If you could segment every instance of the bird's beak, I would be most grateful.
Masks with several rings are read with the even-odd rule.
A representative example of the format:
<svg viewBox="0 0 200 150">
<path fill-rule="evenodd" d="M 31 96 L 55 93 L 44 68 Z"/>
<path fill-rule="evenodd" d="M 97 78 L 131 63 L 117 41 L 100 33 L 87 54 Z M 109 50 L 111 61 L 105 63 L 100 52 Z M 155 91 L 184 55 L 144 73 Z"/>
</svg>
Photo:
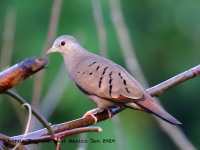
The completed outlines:
<svg viewBox="0 0 200 150">
<path fill-rule="evenodd" d="M 56 48 L 54 47 L 50 48 L 48 51 L 47 50 L 45 54 L 46 56 L 54 52 L 56 52 Z"/>
</svg>

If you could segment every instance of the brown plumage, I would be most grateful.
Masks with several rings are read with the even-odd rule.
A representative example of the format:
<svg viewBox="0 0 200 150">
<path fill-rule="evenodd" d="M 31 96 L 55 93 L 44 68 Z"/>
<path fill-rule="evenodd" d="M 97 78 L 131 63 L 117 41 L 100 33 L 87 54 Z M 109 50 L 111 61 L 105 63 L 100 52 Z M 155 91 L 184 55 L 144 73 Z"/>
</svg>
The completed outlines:
<svg viewBox="0 0 200 150">
<path fill-rule="evenodd" d="M 134 109 L 143 111 L 154 114 L 164 120 L 172 124 L 181 124 L 180 122 L 168 113 L 152 98 L 134 78 L 123 68 L 115 63 L 107 59 L 89 52 L 82 47 L 76 40 L 74 37 L 66 35 L 57 38 L 53 44 L 52 48 L 45 54 L 49 54 L 53 52 L 57 52 L 61 53 L 64 59 L 67 71 L 71 79 L 80 90 L 92 101 L 97 104 L 99 109 L 96 110 L 97 111 L 100 109 L 107 109 L 113 107 L 121 106 L 125 106 Z M 94 110 L 92 111 L 85 115 L 92 115 L 90 114 L 96 111 Z"/>
</svg>

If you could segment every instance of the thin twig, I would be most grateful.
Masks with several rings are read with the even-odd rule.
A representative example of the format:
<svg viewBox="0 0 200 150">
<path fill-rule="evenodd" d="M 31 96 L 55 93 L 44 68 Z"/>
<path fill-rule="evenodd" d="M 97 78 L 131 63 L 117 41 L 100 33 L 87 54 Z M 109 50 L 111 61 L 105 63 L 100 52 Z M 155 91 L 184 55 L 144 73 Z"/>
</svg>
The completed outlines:
<svg viewBox="0 0 200 150">
<path fill-rule="evenodd" d="M 30 137 L 32 138 L 27 137 L 21 140 L 21 142 L 25 145 L 30 144 L 34 144 L 42 142 L 46 142 L 55 140 L 57 141 L 62 138 L 65 137 L 72 135 L 73 135 L 86 132 L 102 132 L 102 129 L 99 127 L 80 127 L 82 128 L 77 128 L 69 130 L 64 130 L 66 131 L 60 132 L 55 134 L 55 137 L 53 137 L 49 135 L 43 135 L 39 137 Z M 8 139 L 13 140 L 12 136 L 11 138 Z"/>
<path fill-rule="evenodd" d="M 146 90 L 153 96 L 158 96 L 162 94 L 162 92 L 166 91 L 166 90 L 171 88 L 191 78 L 195 78 L 194 77 L 199 75 L 200 73 L 200 65 L 196 66 L 178 75 L 171 78 L 172 79 L 167 80 L 164 82 L 155 86 L 150 88 L 151 89 Z M 162 85 L 164 84 L 165 86 Z"/>
<path fill-rule="evenodd" d="M 60 141 L 57 141 L 56 144 L 56 150 L 61 150 L 61 145 Z"/>
<path fill-rule="evenodd" d="M 125 23 L 120 6 L 120 4 L 119 0 L 110 0 L 111 10 L 111 12 L 113 23 L 115 27 L 120 43 L 121 44 L 125 60 L 126 60 L 126 65 L 129 70 L 144 86 L 148 87 L 148 85 L 140 68 L 139 64 L 135 55 L 131 40 L 129 39 L 131 39 L 129 35 L 128 29 Z M 158 122 L 160 126 L 168 135 L 177 146 L 178 147 L 181 149 L 187 149 L 194 150 L 196 149 L 185 135 L 178 126 L 172 126 L 164 125 L 168 123 L 166 123 L 160 120 L 161 119 L 156 119 Z M 176 137 L 175 133 L 177 134 L 178 132 L 178 135 L 183 138 L 175 139 Z M 165 90 L 163 87 L 162 91 Z M 148 91 L 151 92 L 153 91 Z M 172 132 L 175 131 L 177 132 Z M 183 140 L 185 141 L 180 141 Z"/>
<path fill-rule="evenodd" d="M 18 142 L 19 141 L 12 141 L 8 140 L 10 137 L 6 135 L 0 133 L 0 150 L 2 150 L 12 148 L 16 146 Z M 24 145 L 20 145 L 18 148 L 18 150 L 26 150 L 25 146 Z"/>
<path fill-rule="evenodd" d="M 25 109 L 25 105 L 27 108 L 29 113 L 28 114 L 28 119 L 25 131 L 21 140 L 27 135 L 30 125 L 31 118 L 32 114 L 31 107 L 28 103 L 26 103 L 22 105 Z M 16 150 L 21 144 L 21 142 L 20 142 L 11 150 Z"/>
<path fill-rule="evenodd" d="M 32 107 L 32 112 L 37 119 L 43 124 L 43 126 L 47 128 L 48 132 L 52 135 L 54 135 L 54 131 L 53 131 L 49 122 L 40 114 Z M 22 105 L 26 103 L 27 103 L 25 99 L 24 99 L 16 93 L 9 90 L 5 91 L 4 93 L 12 97 L 16 100 Z"/>
</svg>

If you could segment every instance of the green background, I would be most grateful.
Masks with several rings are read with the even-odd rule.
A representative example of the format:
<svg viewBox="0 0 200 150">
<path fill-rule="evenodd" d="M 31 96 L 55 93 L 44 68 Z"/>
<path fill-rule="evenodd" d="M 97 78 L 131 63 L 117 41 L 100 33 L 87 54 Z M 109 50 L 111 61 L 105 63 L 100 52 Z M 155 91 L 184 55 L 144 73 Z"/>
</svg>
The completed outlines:
<svg viewBox="0 0 200 150">
<path fill-rule="evenodd" d="M 121 1 L 121 5 L 123 13 L 135 51 L 143 72 L 150 86 L 155 85 L 173 76 L 199 64 L 200 56 L 200 1 L 194 0 L 150 0 L 125 0 Z M 160 149 L 164 150 L 173 149 L 178 149 L 173 142 L 160 128 L 158 124 L 152 116 L 144 113 L 127 109 L 119 114 L 120 120 L 120 129 L 115 125 L 111 119 L 101 122 L 95 125 L 102 127 L 103 133 L 91 133 L 67 137 L 66 142 L 70 139 L 82 139 L 90 141 L 90 139 L 100 140 L 102 143 L 90 143 L 86 146 L 88 150 L 97 149 L 119 149 L 150 150 Z M 5 27 L 5 16 L 9 9 L 13 9 L 16 14 L 16 28 L 13 46 L 13 51 L 11 65 L 15 64 L 30 56 L 42 56 L 42 50 L 44 46 L 48 31 L 50 14 L 53 2 L 49 0 L 45 1 L 5 0 L 1 0 L 0 5 L 0 53 L 2 49 L 3 35 Z M 183 123 L 180 127 L 186 135 L 197 148 L 200 148 L 200 117 L 199 113 L 200 107 L 200 77 L 196 77 L 167 91 L 159 97 L 166 110 Z M 95 53 L 99 53 L 98 33 L 93 15 L 92 2 L 79 0 L 63 0 L 57 35 L 69 34 L 75 36 L 85 48 Z M 86 111 L 96 107 L 96 106 L 86 99 L 70 82 L 65 91 L 58 105 L 51 116 L 48 120 L 53 124 L 65 122 L 81 117 Z M 26 111 L 22 109 L 20 105 L 4 95 L 0 95 L 0 132 L 7 135 L 12 136 L 22 134 L 26 121 Z M 105 27 L 107 32 L 108 54 L 110 59 L 125 67 L 125 65 L 120 46 L 112 21 L 110 13 L 110 2 L 103 0 L 101 1 Z M 63 61 L 61 55 L 55 54 L 51 56 L 49 65 L 45 72 L 41 102 L 48 90 L 57 74 Z M 19 94 L 31 103 L 35 75 L 15 88 Z M 62 147 L 70 149 L 77 149 L 80 144 L 62 143 Z M 54 143 L 49 144 L 40 144 L 36 147 L 55 149 Z M 66 81 L 58 80 L 58 85 L 64 83 L 68 80 L 67 73 L 62 73 L 65 77 Z M 114 143 L 103 143 L 102 139 L 115 139 Z M 120 130 L 123 134 L 118 134 Z"/>
</svg>

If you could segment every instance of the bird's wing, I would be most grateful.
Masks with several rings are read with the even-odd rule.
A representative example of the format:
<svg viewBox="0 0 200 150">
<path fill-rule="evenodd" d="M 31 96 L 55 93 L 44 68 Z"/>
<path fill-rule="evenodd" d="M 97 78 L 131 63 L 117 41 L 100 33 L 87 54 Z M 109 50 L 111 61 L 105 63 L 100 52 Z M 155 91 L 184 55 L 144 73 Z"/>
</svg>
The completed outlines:
<svg viewBox="0 0 200 150">
<path fill-rule="evenodd" d="M 130 79 L 131 76 L 123 68 L 111 61 L 101 57 L 95 55 L 92 57 L 90 57 L 81 61 L 80 62 L 76 67 L 73 72 L 72 77 L 75 83 L 80 90 L 84 93 L 88 95 L 93 95 L 109 100 L 120 102 L 129 102 L 137 100 L 141 100 L 143 97 L 143 91 L 144 91 L 134 78 Z"/>
</svg>

